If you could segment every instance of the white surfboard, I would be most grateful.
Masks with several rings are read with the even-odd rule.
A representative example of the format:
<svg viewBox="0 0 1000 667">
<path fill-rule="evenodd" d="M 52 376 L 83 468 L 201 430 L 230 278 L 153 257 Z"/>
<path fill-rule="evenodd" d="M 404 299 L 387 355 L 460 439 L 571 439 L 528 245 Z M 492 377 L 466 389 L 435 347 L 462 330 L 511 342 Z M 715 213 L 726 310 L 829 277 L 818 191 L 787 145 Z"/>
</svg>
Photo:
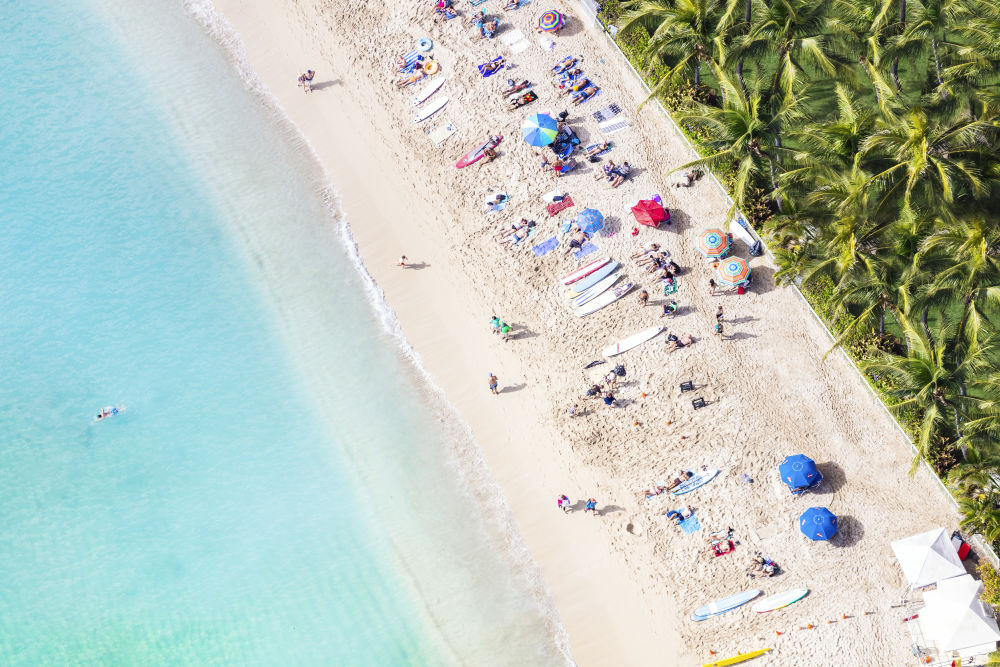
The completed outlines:
<svg viewBox="0 0 1000 667">
<path fill-rule="evenodd" d="M 580 307 L 597 297 L 608 289 L 613 286 L 622 275 L 621 273 L 616 273 L 605 278 L 577 297 L 573 302 L 573 307 Z"/>
<path fill-rule="evenodd" d="M 762 592 L 758 589 L 751 589 L 722 598 L 711 602 L 698 608 L 692 615 L 692 620 L 699 621 L 705 620 L 710 617 L 724 613 L 745 604 L 756 597 Z"/>
<path fill-rule="evenodd" d="M 768 597 L 755 604 L 751 609 L 757 613 L 765 613 L 785 607 L 805 597 L 809 592 L 809 588 L 795 588 Z"/>
<path fill-rule="evenodd" d="M 611 261 L 611 257 L 602 257 L 568 274 L 561 279 L 562 284 L 569 285 L 577 281 L 582 279 L 596 271 Z"/>
<path fill-rule="evenodd" d="M 580 295 L 619 268 L 619 263 L 616 261 L 611 261 L 586 277 L 573 283 L 569 286 L 568 293 L 575 296 Z"/>
<path fill-rule="evenodd" d="M 421 104 L 425 101 L 432 95 L 444 84 L 446 77 L 442 76 L 438 76 L 433 78 L 422 88 L 420 92 L 415 95 L 413 99 L 413 105 L 416 106 Z"/>
<path fill-rule="evenodd" d="M 694 475 L 691 479 L 684 482 L 678 486 L 672 491 L 672 495 L 682 495 L 695 490 L 706 484 L 716 477 L 720 473 L 719 469 L 710 469 Z"/>
<path fill-rule="evenodd" d="M 603 350 L 604 357 L 611 357 L 620 354 L 633 348 L 651 339 L 663 331 L 663 327 L 659 326 L 655 326 L 643 330 L 635 334 L 610 345 Z"/>
<path fill-rule="evenodd" d="M 450 99 L 447 97 L 437 98 L 426 107 L 422 108 L 418 114 L 414 116 L 413 122 L 416 123 L 422 122 L 444 107 Z"/>
<path fill-rule="evenodd" d="M 584 306 L 575 311 L 576 317 L 583 317 L 601 309 L 621 298 L 633 288 L 633 283 L 627 283 L 627 284 L 606 292 L 597 297 Z"/>
</svg>

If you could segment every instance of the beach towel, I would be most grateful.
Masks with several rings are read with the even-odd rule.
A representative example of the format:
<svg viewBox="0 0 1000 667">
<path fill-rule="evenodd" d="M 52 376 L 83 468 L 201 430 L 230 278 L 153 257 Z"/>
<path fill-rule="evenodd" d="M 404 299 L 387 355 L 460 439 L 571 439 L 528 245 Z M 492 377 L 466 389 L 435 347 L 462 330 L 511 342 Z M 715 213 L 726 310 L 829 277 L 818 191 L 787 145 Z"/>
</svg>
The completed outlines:
<svg viewBox="0 0 1000 667">
<path fill-rule="evenodd" d="M 570 196 L 566 196 L 561 201 L 552 203 L 546 208 L 550 217 L 570 207 L 574 206 L 574 202 Z"/>
<path fill-rule="evenodd" d="M 584 257 L 598 250 L 597 246 L 590 242 L 587 242 L 577 251 L 573 253 L 576 258 L 579 259 Z"/>
<path fill-rule="evenodd" d="M 524 38 L 524 34 L 519 29 L 515 29 L 515 30 L 504 33 L 500 38 L 501 42 L 509 46 L 513 45 L 516 42 Z"/>
<path fill-rule="evenodd" d="M 598 88 L 593 94 L 579 102 L 579 105 L 585 104 L 587 102 L 598 96 L 602 93 L 602 89 Z M 580 93 L 577 93 L 572 96 L 574 98 L 579 98 Z"/>
<path fill-rule="evenodd" d="M 693 514 L 685 520 L 680 521 L 679 525 L 685 534 L 690 534 L 701 529 L 700 523 L 696 515 Z"/>
<path fill-rule="evenodd" d="M 554 236 L 549 239 L 532 247 L 532 251 L 536 256 L 541 257 L 555 249 L 558 245 L 558 239 Z"/>
<path fill-rule="evenodd" d="M 402 58 L 405 62 L 405 66 L 399 69 L 400 73 L 412 73 L 416 67 L 423 59 L 423 57 L 418 50 L 414 50 L 402 56 Z"/>
<path fill-rule="evenodd" d="M 560 228 L 560 232 L 564 234 L 568 233 L 574 223 L 574 219 L 569 219 L 564 221 L 564 222 Z"/>
<path fill-rule="evenodd" d="M 496 62 L 501 60 L 503 57 L 499 56 L 488 63 L 485 63 L 477 66 L 480 73 L 484 78 L 488 78 L 505 67 L 505 64 L 501 64 L 497 69 L 492 72 L 484 73 L 484 70 L 487 64 Z"/>
<path fill-rule="evenodd" d="M 537 226 L 529 228 L 528 232 L 526 236 L 513 242 L 512 245 L 517 246 L 522 242 L 532 238 L 536 234 L 538 230 Z"/>
<path fill-rule="evenodd" d="M 442 144 L 446 140 L 456 132 L 455 126 L 450 122 L 442 126 L 433 129 L 427 132 L 429 139 L 435 144 L 437 148 L 441 148 Z"/>
<path fill-rule="evenodd" d="M 549 203 L 554 203 L 556 200 L 556 198 L 561 198 L 565 193 L 565 191 L 558 189 L 556 189 L 542 195 L 541 198 L 544 202 Z"/>
<path fill-rule="evenodd" d="M 597 157 L 605 154 L 609 152 L 613 148 L 613 144 L 594 154 L 588 157 Z M 601 145 L 599 144 L 594 144 L 586 147 L 585 152 L 589 152 L 591 150 Z"/>
<path fill-rule="evenodd" d="M 542 48 L 547 50 L 551 50 L 555 48 L 555 44 L 552 40 L 542 35 L 539 39 L 540 44 Z"/>
<path fill-rule="evenodd" d="M 469 0 L 471 5 L 474 7 L 478 6 L 487 1 L 485 0 Z"/>
<path fill-rule="evenodd" d="M 621 113 L 621 108 L 616 104 L 612 104 L 592 114 L 592 115 L 596 122 L 603 123 L 608 120 Z"/>
<path fill-rule="evenodd" d="M 614 118 L 599 125 L 599 128 L 604 135 L 609 135 L 629 127 L 629 123 L 625 119 Z"/>
</svg>

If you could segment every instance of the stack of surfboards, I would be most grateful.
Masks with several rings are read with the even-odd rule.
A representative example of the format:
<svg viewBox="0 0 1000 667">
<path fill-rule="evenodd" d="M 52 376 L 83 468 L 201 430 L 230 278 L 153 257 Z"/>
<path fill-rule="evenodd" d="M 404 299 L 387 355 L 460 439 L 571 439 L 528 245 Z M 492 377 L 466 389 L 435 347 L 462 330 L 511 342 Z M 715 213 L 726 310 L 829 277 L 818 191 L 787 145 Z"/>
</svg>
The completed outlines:
<svg viewBox="0 0 1000 667">
<path fill-rule="evenodd" d="M 610 290 L 622 275 L 615 271 L 621 266 L 609 257 L 603 257 L 568 274 L 561 279 L 562 284 L 569 286 L 567 296 L 573 299 L 572 305 L 576 307 L 575 316 L 583 317 L 601 309 L 624 296 L 634 285 L 629 283 Z"/>
</svg>

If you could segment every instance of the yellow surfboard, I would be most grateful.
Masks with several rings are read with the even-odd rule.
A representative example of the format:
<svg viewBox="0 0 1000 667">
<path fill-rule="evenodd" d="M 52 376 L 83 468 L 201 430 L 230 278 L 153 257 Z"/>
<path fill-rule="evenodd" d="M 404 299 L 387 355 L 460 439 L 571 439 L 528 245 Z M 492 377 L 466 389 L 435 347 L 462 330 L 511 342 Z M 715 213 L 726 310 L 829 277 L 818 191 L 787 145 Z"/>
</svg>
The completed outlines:
<svg viewBox="0 0 1000 667">
<path fill-rule="evenodd" d="M 701 667 L 720 667 L 737 664 L 765 654 L 772 649 L 768 648 L 764 648 L 725 659 L 705 664 Z"/>
</svg>

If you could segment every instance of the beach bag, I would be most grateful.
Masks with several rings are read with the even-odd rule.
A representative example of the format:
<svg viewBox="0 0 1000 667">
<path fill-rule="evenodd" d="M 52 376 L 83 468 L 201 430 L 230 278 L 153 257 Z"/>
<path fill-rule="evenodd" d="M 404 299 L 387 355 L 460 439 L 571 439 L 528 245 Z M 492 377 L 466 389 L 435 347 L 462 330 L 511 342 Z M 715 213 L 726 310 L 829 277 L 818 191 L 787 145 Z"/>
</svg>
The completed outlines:
<svg viewBox="0 0 1000 667">
<path fill-rule="evenodd" d="M 619 377 L 625 377 L 626 373 L 625 367 L 621 363 L 613 369 L 615 374 Z"/>
<path fill-rule="evenodd" d="M 759 239 L 750 246 L 749 250 L 749 254 L 754 257 L 763 255 L 762 243 Z"/>
</svg>

